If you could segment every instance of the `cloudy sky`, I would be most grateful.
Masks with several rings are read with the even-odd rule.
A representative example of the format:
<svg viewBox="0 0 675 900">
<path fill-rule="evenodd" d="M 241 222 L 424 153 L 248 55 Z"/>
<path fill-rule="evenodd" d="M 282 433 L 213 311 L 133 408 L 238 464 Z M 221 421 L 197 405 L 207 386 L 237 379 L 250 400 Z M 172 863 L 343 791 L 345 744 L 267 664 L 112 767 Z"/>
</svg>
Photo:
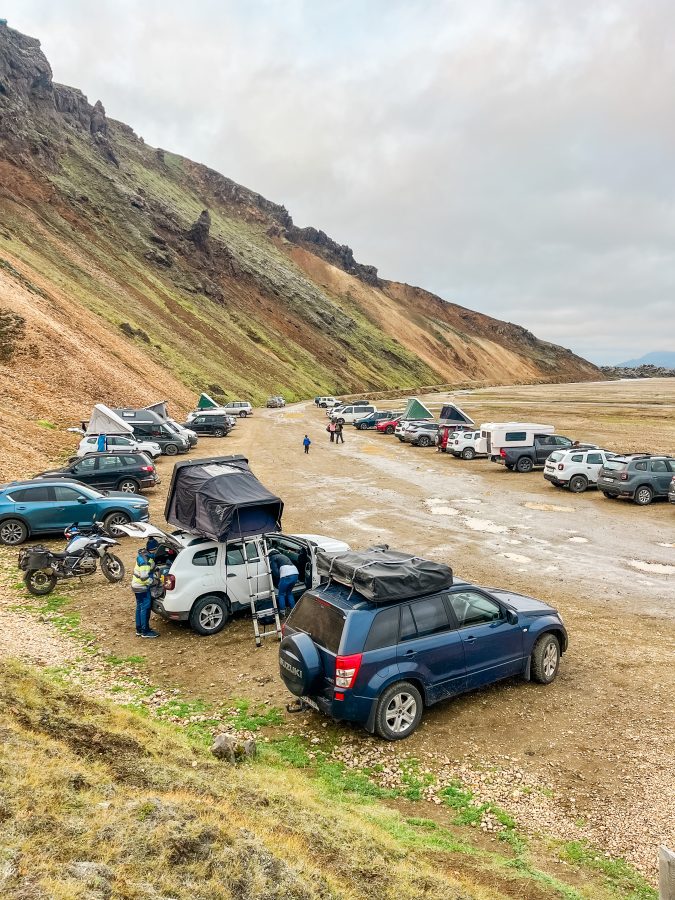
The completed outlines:
<svg viewBox="0 0 675 900">
<path fill-rule="evenodd" d="M 1 12 L 15 28 L 40 38 L 57 80 L 82 88 L 92 102 L 101 98 L 109 115 L 127 122 L 150 143 L 191 156 L 287 207 L 298 225 L 315 225 L 354 249 L 357 260 L 378 266 L 381 276 L 420 285 L 458 303 L 525 325 L 541 337 L 567 346 L 597 362 L 615 362 L 653 350 L 675 350 L 675 8 L 671 0 L 360 0 L 147 0 L 4 0 Z"/>
</svg>

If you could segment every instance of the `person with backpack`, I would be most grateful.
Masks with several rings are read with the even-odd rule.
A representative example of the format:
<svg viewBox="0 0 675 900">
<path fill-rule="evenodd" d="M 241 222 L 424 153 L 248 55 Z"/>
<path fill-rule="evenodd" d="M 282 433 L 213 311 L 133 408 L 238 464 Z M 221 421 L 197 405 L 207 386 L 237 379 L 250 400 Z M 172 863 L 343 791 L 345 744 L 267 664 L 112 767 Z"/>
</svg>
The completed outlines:
<svg viewBox="0 0 675 900">
<path fill-rule="evenodd" d="M 136 635 L 145 638 L 159 638 L 159 633 L 150 628 L 149 624 L 152 604 L 151 588 L 156 579 L 155 555 L 159 547 L 158 541 L 151 536 L 147 542 L 145 548 L 141 548 L 138 552 L 132 578 L 131 586 L 136 600 Z"/>
<path fill-rule="evenodd" d="M 344 443 L 344 438 L 343 431 L 344 427 L 341 422 L 337 422 L 335 426 L 335 443 Z"/>
<path fill-rule="evenodd" d="M 309 448 L 311 444 L 311 440 L 309 438 L 307 434 L 305 434 L 303 441 L 304 451 L 305 455 L 309 453 Z"/>
</svg>

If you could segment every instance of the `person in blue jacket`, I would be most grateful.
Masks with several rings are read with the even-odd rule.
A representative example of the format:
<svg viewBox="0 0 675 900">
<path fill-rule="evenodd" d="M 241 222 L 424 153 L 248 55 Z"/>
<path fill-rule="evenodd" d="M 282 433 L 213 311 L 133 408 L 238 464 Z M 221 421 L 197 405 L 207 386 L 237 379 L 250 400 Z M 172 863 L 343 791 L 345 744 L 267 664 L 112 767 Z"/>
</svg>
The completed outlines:
<svg viewBox="0 0 675 900">
<path fill-rule="evenodd" d="M 309 438 L 307 434 L 305 434 L 303 441 L 304 451 L 305 455 L 309 453 L 309 448 L 311 444 L 311 440 Z"/>
<path fill-rule="evenodd" d="M 136 635 L 145 638 L 158 638 L 160 634 L 149 627 L 152 603 L 151 588 L 156 579 L 155 555 L 159 547 L 158 541 L 150 536 L 144 548 L 139 549 L 133 574 L 131 585 L 136 601 Z"/>
<path fill-rule="evenodd" d="M 273 584 L 278 588 L 278 609 L 284 615 L 287 609 L 294 609 L 295 601 L 292 590 L 298 579 L 299 575 L 298 569 L 289 558 L 277 549 L 272 549 L 269 555 L 269 561 Z"/>
<path fill-rule="evenodd" d="M 99 434 L 97 442 L 97 452 L 105 452 L 107 449 L 107 438 L 105 434 Z"/>
</svg>

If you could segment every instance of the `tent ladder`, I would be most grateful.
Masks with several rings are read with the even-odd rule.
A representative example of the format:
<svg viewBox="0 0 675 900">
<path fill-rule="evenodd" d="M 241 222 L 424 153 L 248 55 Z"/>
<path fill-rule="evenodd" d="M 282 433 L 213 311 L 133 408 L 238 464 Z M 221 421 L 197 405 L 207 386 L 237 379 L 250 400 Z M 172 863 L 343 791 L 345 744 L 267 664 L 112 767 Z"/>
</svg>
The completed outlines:
<svg viewBox="0 0 675 900">
<path fill-rule="evenodd" d="M 275 635 L 280 642 L 282 636 L 277 599 L 272 578 L 267 544 L 264 538 L 260 538 L 262 553 L 259 558 L 258 542 L 254 539 L 244 540 L 242 546 L 256 647 L 261 647 L 263 638 Z M 249 547 L 253 547 L 255 551 L 253 558 L 249 559 Z M 255 562 L 255 567 L 250 564 Z"/>
</svg>

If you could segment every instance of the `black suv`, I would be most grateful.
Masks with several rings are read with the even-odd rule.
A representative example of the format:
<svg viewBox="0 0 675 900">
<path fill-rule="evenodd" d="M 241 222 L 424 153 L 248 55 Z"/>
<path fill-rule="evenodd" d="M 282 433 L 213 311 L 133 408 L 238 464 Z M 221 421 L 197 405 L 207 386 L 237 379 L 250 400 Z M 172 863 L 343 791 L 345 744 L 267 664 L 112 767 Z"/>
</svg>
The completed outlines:
<svg viewBox="0 0 675 900">
<path fill-rule="evenodd" d="M 200 435 L 219 437 L 225 437 L 232 429 L 229 416 L 224 414 L 201 414 L 192 419 L 189 423 L 185 423 L 184 427 L 189 429 Z"/>
<path fill-rule="evenodd" d="M 632 454 L 621 456 L 617 456 L 606 462 L 599 472 L 597 486 L 606 498 L 613 499 L 620 497 L 632 499 L 637 505 L 648 505 L 655 498 L 668 497 L 671 481 L 675 472 L 675 458 L 671 457 L 646 454 Z"/>
<path fill-rule="evenodd" d="M 63 479 L 69 481 L 75 480 L 100 490 L 114 490 L 129 493 L 136 493 L 145 488 L 152 488 L 160 483 L 154 464 L 143 452 L 93 452 L 72 460 L 62 468 L 41 473 L 34 478 Z"/>
</svg>

